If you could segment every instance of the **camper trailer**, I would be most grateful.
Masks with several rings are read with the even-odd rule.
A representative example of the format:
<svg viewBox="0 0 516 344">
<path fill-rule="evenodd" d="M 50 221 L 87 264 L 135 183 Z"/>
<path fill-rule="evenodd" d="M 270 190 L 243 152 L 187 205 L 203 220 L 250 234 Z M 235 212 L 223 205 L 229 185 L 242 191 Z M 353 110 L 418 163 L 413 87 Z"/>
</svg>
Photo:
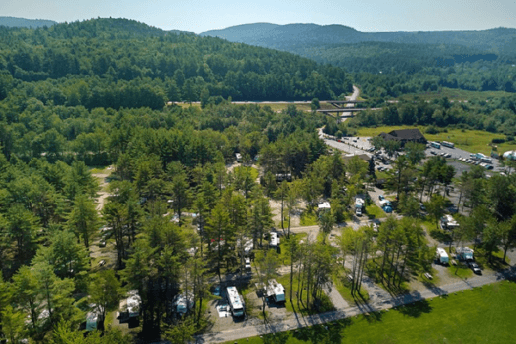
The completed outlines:
<svg viewBox="0 0 516 344">
<path fill-rule="evenodd" d="M 362 215 L 364 212 L 365 204 L 365 200 L 361 198 L 357 197 L 355 203 L 355 211 L 357 216 L 362 216 Z"/>
<path fill-rule="evenodd" d="M 459 227 L 459 223 L 453 218 L 453 216 L 447 214 L 442 217 L 440 221 L 441 229 L 446 230 L 452 230 L 458 227 Z"/>
<path fill-rule="evenodd" d="M 285 296 L 285 288 L 274 279 L 271 279 L 266 287 L 264 287 L 264 291 L 268 300 L 274 300 L 274 302 L 278 303 L 282 303 L 286 301 Z"/>
<path fill-rule="evenodd" d="M 449 262 L 449 257 L 446 251 L 442 248 L 437 248 L 437 259 L 439 263 L 444 264 L 448 264 Z"/>
<path fill-rule="evenodd" d="M 468 247 L 463 247 L 459 248 L 456 248 L 457 258 L 460 260 L 467 261 L 474 260 L 474 250 Z"/>
<path fill-rule="evenodd" d="M 271 232 L 270 235 L 270 241 L 269 243 L 270 247 L 278 247 L 280 243 L 280 239 L 278 233 L 276 232 Z"/>
<path fill-rule="evenodd" d="M 189 293 L 188 298 L 187 299 L 186 294 L 180 294 L 176 295 L 173 301 L 173 304 L 174 310 L 177 314 L 182 316 L 188 312 L 188 310 L 192 308 L 194 304 L 193 300 L 193 296 Z"/>
</svg>

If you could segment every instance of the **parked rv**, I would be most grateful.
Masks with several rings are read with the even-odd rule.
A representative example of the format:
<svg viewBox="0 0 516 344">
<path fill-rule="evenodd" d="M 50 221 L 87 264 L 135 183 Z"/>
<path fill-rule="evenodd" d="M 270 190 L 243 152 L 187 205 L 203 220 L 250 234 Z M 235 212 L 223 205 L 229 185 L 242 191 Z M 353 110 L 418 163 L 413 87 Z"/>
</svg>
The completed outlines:
<svg viewBox="0 0 516 344">
<path fill-rule="evenodd" d="M 266 287 L 264 287 L 264 291 L 268 300 L 272 300 L 277 303 L 282 303 L 286 301 L 285 296 L 285 290 L 282 284 L 277 283 L 276 279 L 271 279 Z"/>
<path fill-rule="evenodd" d="M 270 247 L 278 247 L 280 243 L 280 239 L 278 233 L 276 232 L 271 232 L 270 236 L 270 240 L 269 243 Z"/>
<path fill-rule="evenodd" d="M 363 212 L 364 214 L 365 207 L 365 203 L 364 199 L 357 197 L 355 203 L 355 211 L 357 216 L 362 216 Z"/>
<path fill-rule="evenodd" d="M 441 229 L 446 230 L 452 230 L 455 228 L 459 227 L 459 223 L 450 215 L 446 214 L 448 215 L 445 215 L 441 218 L 440 223 Z"/>
<path fill-rule="evenodd" d="M 436 253 L 438 262 L 442 264 L 448 264 L 449 262 L 449 257 L 446 251 L 442 248 L 437 248 Z"/>
<path fill-rule="evenodd" d="M 243 301 L 243 299 L 241 295 L 240 296 L 237 289 L 235 286 L 231 286 L 226 288 L 227 295 L 227 299 L 233 316 L 236 317 L 241 317 L 245 315 L 244 309 L 245 305 Z"/>
</svg>

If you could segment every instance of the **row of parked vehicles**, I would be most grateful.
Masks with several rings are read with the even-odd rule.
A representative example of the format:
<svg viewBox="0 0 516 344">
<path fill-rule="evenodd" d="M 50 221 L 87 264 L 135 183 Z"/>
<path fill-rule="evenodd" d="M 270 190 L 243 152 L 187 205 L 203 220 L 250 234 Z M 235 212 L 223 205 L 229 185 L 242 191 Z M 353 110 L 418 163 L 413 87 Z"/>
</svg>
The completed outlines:
<svg viewBox="0 0 516 344">
<path fill-rule="evenodd" d="M 459 158 L 459 162 L 460 161 L 477 165 L 481 166 L 489 170 L 493 169 L 493 166 L 486 162 L 482 162 L 481 160 L 468 159 L 464 158 Z"/>
<path fill-rule="evenodd" d="M 475 262 L 474 257 L 474 250 L 468 247 L 460 247 L 456 249 L 456 253 L 453 257 L 464 263 L 470 268 L 472 269 L 475 274 L 481 274 L 481 270 L 477 263 Z M 439 246 L 436 250 L 436 259 L 437 263 L 444 265 L 450 265 L 450 259 L 448 254 L 444 248 L 439 248 Z M 451 260 L 452 263 L 456 264 L 455 260 Z"/>
</svg>

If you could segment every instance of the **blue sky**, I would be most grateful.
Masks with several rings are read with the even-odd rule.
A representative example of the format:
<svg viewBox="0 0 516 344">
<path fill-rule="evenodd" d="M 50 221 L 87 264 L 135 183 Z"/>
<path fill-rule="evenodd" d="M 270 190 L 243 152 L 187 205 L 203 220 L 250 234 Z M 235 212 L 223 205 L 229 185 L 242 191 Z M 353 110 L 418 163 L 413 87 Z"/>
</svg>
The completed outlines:
<svg viewBox="0 0 516 344">
<path fill-rule="evenodd" d="M 50 0 L 0 0 L 0 16 L 9 16 L 36 19 L 48 19 L 60 22 L 81 20 L 99 17 L 127 18 L 137 20 L 167 30 L 175 29 L 199 33 L 204 31 L 248 23 L 265 22 L 280 24 L 296 23 L 337 24 L 347 25 L 361 31 L 425 31 L 448 30 L 479 30 L 497 27 L 507 27 L 516 28 L 516 0 L 362 0 L 358 1 L 340 0 L 258 0 L 254 1 L 242 0 L 220 0 L 214 1 L 200 0 Z"/>
</svg>

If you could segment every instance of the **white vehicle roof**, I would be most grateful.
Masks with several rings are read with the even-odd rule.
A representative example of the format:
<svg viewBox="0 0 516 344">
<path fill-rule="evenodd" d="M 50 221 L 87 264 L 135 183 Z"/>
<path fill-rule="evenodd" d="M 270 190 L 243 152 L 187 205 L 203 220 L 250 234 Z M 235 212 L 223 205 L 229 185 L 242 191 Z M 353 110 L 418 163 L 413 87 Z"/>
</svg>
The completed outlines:
<svg viewBox="0 0 516 344">
<path fill-rule="evenodd" d="M 227 287 L 227 292 L 229 300 L 232 305 L 233 308 L 236 309 L 243 308 L 243 304 L 241 300 L 240 296 L 236 287 L 234 286 L 229 286 L 231 287 Z"/>
<path fill-rule="evenodd" d="M 285 291 L 284 287 L 275 280 L 276 279 L 271 279 L 266 287 L 264 288 L 266 292 L 267 296 L 278 295 L 283 295 Z"/>
<path fill-rule="evenodd" d="M 318 204 L 318 209 L 331 209 L 331 206 L 329 202 L 325 202 Z"/>
</svg>

